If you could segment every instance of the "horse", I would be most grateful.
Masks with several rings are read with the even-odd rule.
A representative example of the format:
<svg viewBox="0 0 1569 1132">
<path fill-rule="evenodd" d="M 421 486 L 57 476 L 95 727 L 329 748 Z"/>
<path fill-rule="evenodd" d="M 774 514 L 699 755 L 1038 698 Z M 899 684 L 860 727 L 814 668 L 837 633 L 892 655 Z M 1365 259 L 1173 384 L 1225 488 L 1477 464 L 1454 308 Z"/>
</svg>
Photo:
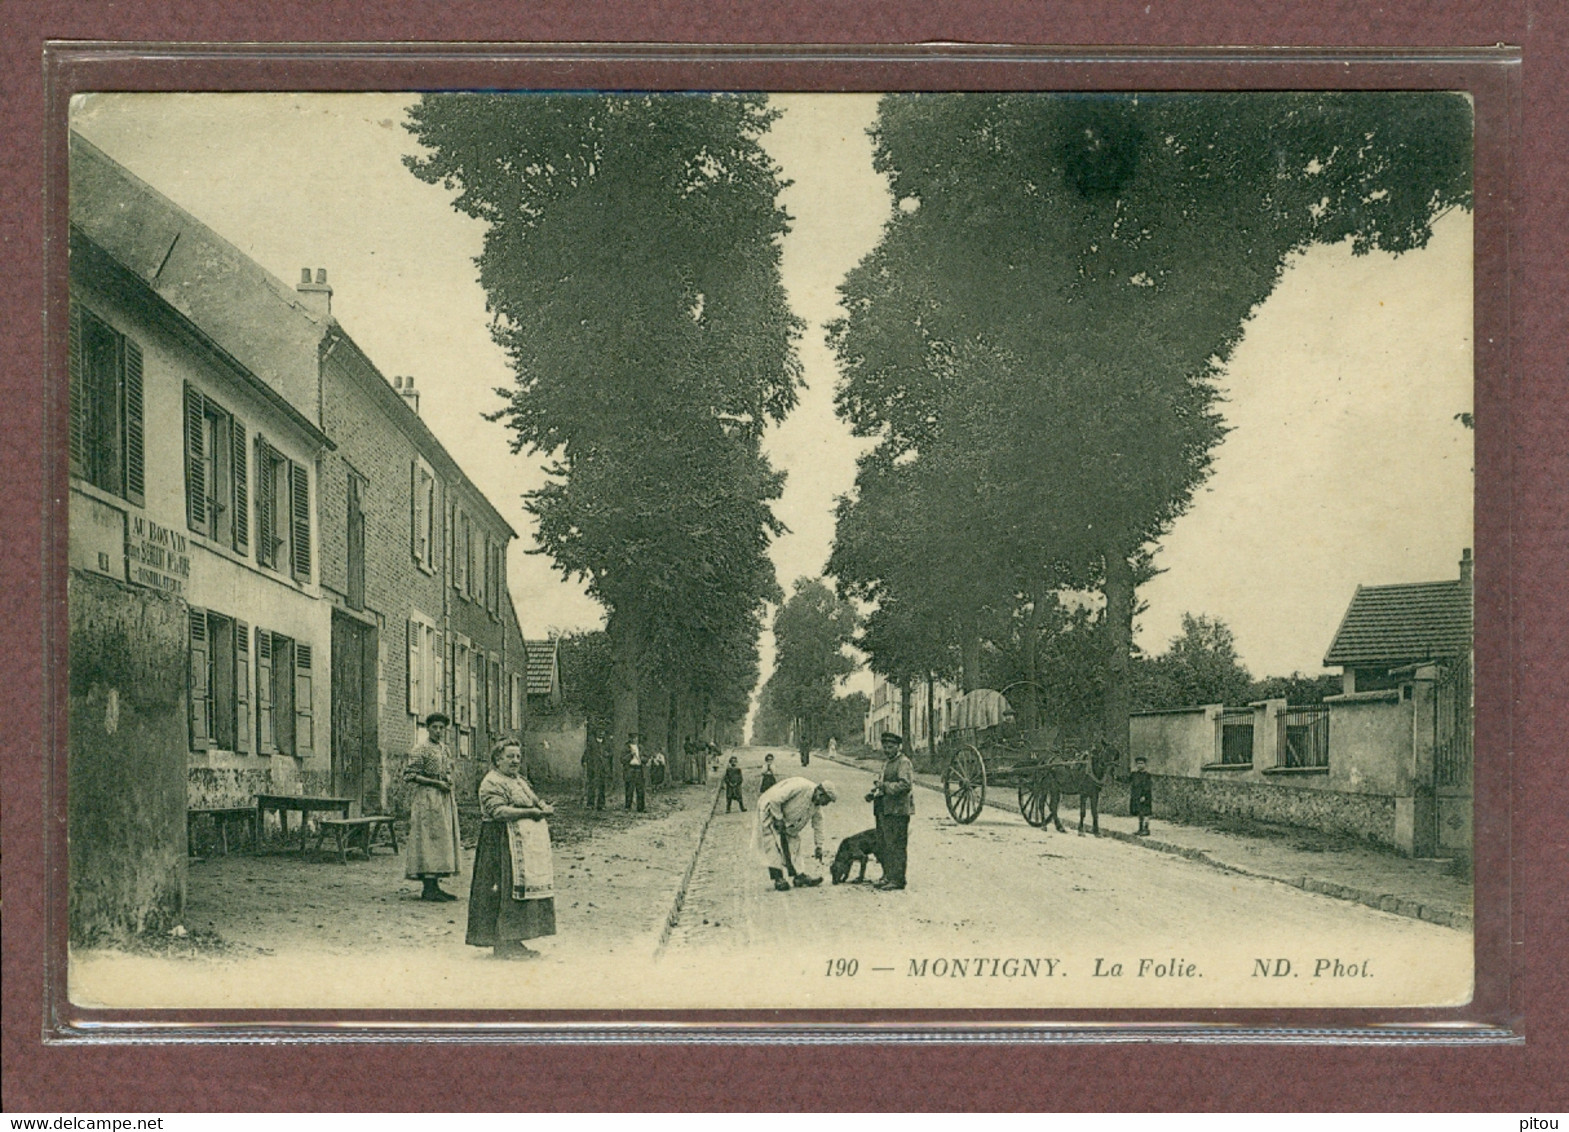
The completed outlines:
<svg viewBox="0 0 1569 1132">
<path fill-rule="evenodd" d="M 1119 759 L 1118 751 L 1108 743 L 1103 742 L 1096 745 L 1090 753 L 1070 761 L 1049 763 L 1044 770 L 1048 785 L 1049 821 L 1059 833 L 1065 831 L 1058 812 L 1060 798 L 1064 795 L 1077 795 L 1079 799 L 1079 835 L 1083 836 L 1086 808 L 1091 814 L 1093 835 L 1098 837 L 1098 796 Z"/>
</svg>

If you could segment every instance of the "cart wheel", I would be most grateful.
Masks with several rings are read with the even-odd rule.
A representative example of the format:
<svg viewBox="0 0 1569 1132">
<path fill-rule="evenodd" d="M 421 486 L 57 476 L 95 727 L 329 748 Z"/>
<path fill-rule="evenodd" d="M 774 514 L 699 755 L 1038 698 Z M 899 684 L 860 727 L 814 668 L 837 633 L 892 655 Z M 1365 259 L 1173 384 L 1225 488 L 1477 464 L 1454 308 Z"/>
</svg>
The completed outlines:
<svg viewBox="0 0 1569 1132">
<path fill-rule="evenodd" d="M 1018 786 L 1019 811 L 1030 826 L 1038 828 L 1044 827 L 1048 820 L 1049 793 L 1043 773 L 1036 773 L 1020 779 Z"/>
<path fill-rule="evenodd" d="M 945 800 L 951 816 L 961 824 L 969 824 L 976 820 L 984 805 L 986 786 L 986 773 L 984 761 L 979 751 L 972 744 L 959 747 L 945 772 L 943 782 Z"/>
</svg>

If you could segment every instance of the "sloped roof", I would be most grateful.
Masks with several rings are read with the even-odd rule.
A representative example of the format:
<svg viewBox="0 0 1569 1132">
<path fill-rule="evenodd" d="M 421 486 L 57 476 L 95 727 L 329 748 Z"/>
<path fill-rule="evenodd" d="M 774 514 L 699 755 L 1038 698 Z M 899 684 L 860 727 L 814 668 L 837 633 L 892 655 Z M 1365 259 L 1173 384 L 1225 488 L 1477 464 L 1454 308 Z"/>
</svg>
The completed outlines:
<svg viewBox="0 0 1569 1132">
<path fill-rule="evenodd" d="M 528 694 L 548 695 L 555 693 L 557 672 L 556 661 L 557 642 L 553 639 L 547 640 L 525 640 L 525 650 L 527 661 L 526 678 Z"/>
<path fill-rule="evenodd" d="M 1472 596 L 1470 586 L 1457 579 L 1452 581 L 1358 587 L 1324 659 L 1325 666 L 1412 662 L 1465 654 L 1472 646 Z"/>
<path fill-rule="evenodd" d="M 303 305 L 295 292 L 222 237 L 76 133 L 70 136 L 70 223 L 312 421 L 317 420 L 318 349 L 329 323 Z"/>
</svg>

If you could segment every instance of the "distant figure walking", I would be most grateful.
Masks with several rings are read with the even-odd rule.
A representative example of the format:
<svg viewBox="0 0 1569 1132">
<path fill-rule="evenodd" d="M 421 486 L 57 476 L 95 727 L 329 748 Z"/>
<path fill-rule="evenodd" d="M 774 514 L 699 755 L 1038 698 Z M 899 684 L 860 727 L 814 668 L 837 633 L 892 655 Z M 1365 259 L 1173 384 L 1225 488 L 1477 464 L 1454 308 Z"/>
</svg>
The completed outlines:
<svg viewBox="0 0 1569 1132">
<path fill-rule="evenodd" d="M 1139 822 L 1136 835 L 1148 836 L 1150 832 L 1149 820 L 1152 814 L 1152 779 L 1147 770 L 1147 759 L 1141 755 L 1134 758 L 1134 766 L 1129 778 L 1130 789 L 1129 800 L 1129 814 L 1138 818 Z"/>
<path fill-rule="evenodd" d="M 491 751 L 492 767 L 477 788 L 481 822 L 471 882 L 466 941 L 470 946 L 491 946 L 496 959 L 524 959 L 540 955 L 523 941 L 555 934 L 553 867 L 547 818 L 555 811 L 538 798 L 523 775 L 523 754 L 516 740 L 500 740 Z"/>
<path fill-rule="evenodd" d="M 420 899 L 428 901 L 455 901 L 459 897 L 440 888 L 439 879 L 459 874 L 460 849 L 458 813 L 453 793 L 454 766 L 443 745 L 444 736 L 451 719 L 439 711 L 428 716 L 425 723 L 426 738 L 417 742 L 410 750 L 403 777 L 413 787 L 410 798 L 410 825 L 405 857 L 406 878 L 422 880 L 423 888 Z"/>
<path fill-rule="evenodd" d="M 738 758 L 732 755 L 724 775 L 723 782 L 726 800 L 726 813 L 731 812 L 732 804 L 739 806 L 742 812 L 746 812 L 742 795 L 743 775 L 738 766 Z"/>
</svg>

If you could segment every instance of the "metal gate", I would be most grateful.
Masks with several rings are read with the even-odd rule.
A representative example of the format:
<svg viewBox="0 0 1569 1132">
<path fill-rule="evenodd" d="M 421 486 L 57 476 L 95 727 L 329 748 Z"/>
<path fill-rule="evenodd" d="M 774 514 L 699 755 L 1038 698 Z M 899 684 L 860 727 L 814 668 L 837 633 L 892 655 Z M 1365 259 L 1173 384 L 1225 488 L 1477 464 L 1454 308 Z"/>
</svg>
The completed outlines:
<svg viewBox="0 0 1569 1132">
<path fill-rule="evenodd" d="M 1434 683 L 1434 763 L 1435 785 L 1439 787 L 1469 787 L 1472 781 L 1473 761 L 1473 698 L 1472 667 L 1470 657 L 1465 657 L 1449 662 Z"/>
</svg>

